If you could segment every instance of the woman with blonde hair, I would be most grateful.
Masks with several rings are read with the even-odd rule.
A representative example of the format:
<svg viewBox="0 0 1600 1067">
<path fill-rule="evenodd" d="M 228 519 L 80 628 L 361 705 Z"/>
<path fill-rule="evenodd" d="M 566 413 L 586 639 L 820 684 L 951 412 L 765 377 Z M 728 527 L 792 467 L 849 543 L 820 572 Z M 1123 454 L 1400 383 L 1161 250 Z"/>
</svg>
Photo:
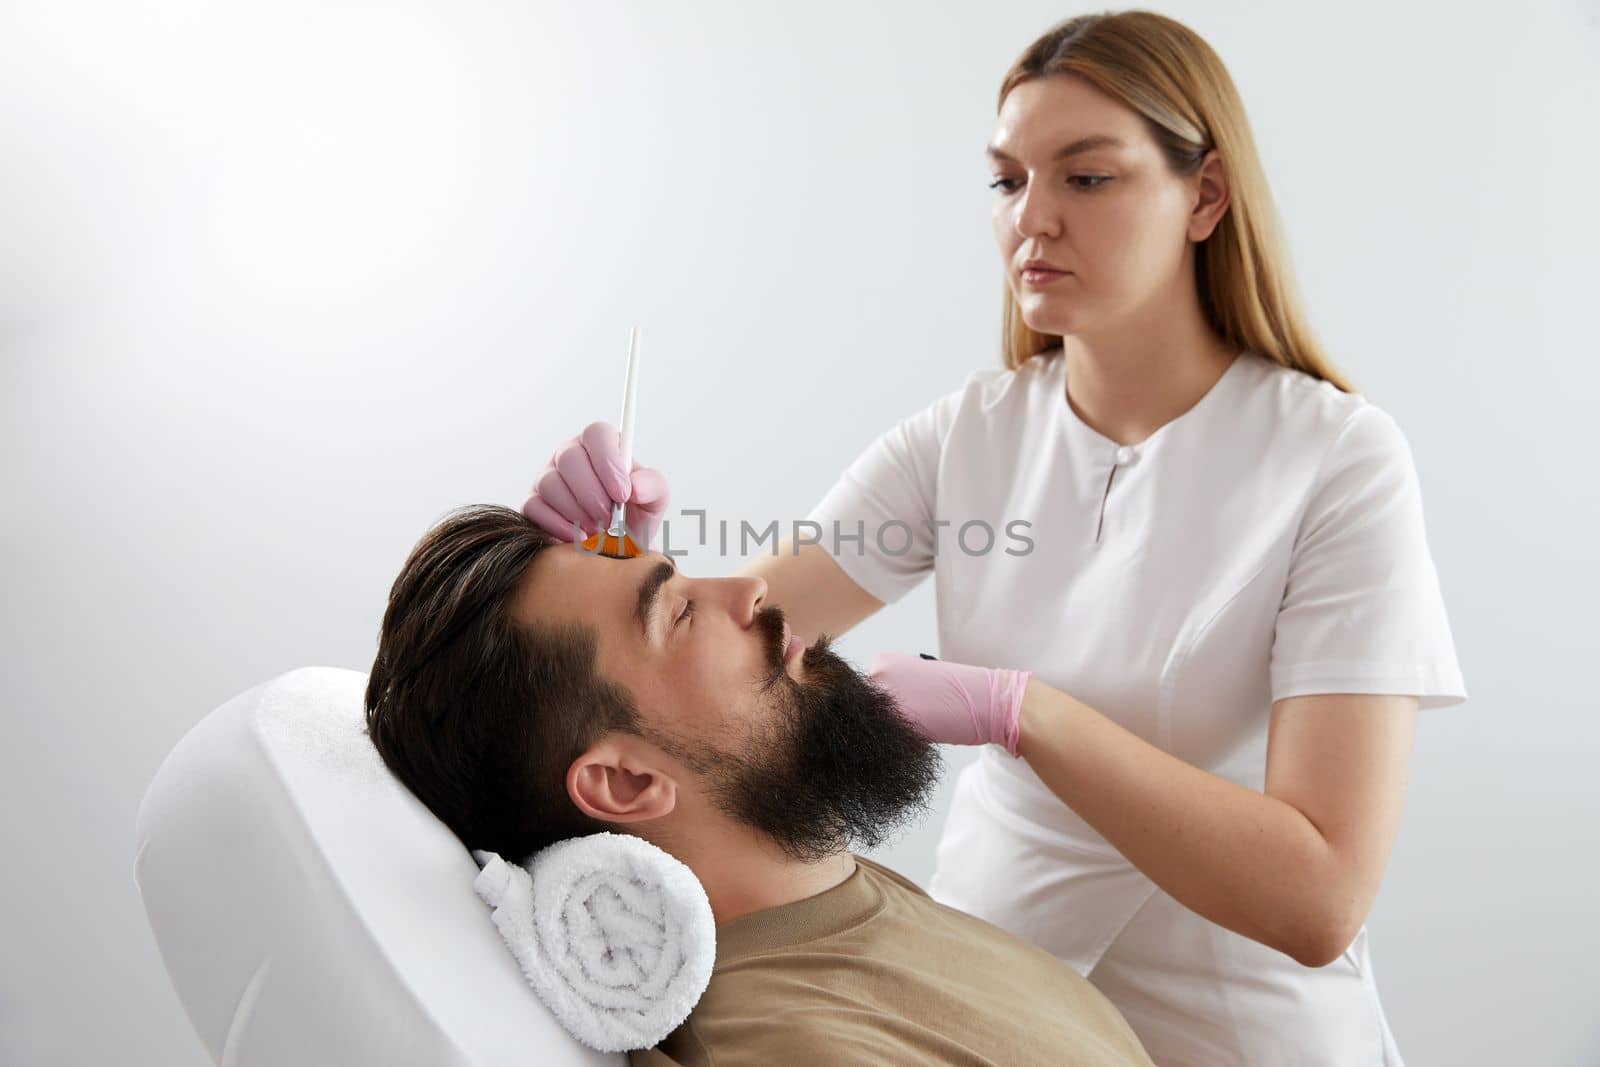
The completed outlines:
<svg viewBox="0 0 1600 1067">
<path fill-rule="evenodd" d="M 1269 192 L 1238 95 L 1220 58 L 1193 30 L 1156 13 L 1129 11 L 1073 17 L 1032 42 L 1003 79 L 991 145 L 994 232 L 1005 269 L 1002 367 L 986 369 L 875 439 L 810 513 L 819 535 L 746 564 L 798 635 L 840 634 L 934 574 L 941 658 L 882 653 L 870 673 L 936 741 L 986 746 L 959 777 L 928 893 L 1036 943 L 1081 971 L 1116 1004 L 1158 1064 L 1400 1064 L 1374 982 L 1365 925 L 1399 826 L 1417 710 L 1459 704 L 1467 697 L 1424 527 L 1419 485 L 1408 443 L 1392 417 L 1356 392 L 1326 360 L 1301 314 Z M 575 502 L 635 493 L 617 462 L 615 428 L 591 428 L 558 451 L 523 510 L 564 540 L 607 519 Z M 666 505 L 658 471 L 643 471 L 638 504 Z"/>
</svg>

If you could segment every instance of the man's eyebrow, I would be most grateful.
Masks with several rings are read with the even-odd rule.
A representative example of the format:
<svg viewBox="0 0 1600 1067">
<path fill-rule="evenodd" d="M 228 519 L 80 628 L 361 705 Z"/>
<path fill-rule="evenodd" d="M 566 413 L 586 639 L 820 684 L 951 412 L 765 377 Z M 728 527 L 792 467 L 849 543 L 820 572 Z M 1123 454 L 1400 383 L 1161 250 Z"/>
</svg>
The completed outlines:
<svg viewBox="0 0 1600 1067">
<path fill-rule="evenodd" d="M 1072 155 L 1103 147 L 1126 147 L 1126 143 L 1117 138 L 1102 134 L 1097 134 L 1084 137 L 1070 143 L 1058 150 L 1052 158 L 1052 161 L 1058 161 Z M 1017 159 L 993 145 L 988 145 L 985 150 L 990 157 L 1016 163 Z"/>
<path fill-rule="evenodd" d="M 676 564 L 668 557 L 649 571 L 639 586 L 635 606 L 634 615 L 644 640 L 649 641 L 649 623 L 657 603 L 661 586 L 676 573 Z"/>
</svg>

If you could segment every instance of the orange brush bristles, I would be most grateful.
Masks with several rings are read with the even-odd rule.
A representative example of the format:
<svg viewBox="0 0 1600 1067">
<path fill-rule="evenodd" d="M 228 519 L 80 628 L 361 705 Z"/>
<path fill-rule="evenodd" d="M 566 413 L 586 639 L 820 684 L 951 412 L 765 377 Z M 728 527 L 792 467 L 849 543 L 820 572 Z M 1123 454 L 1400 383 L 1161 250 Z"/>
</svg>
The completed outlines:
<svg viewBox="0 0 1600 1067">
<path fill-rule="evenodd" d="M 614 558 L 633 558 L 642 555 L 642 551 L 629 535 L 625 533 L 620 538 L 605 531 L 600 531 L 582 540 L 581 545 L 586 552 L 602 554 Z"/>
</svg>

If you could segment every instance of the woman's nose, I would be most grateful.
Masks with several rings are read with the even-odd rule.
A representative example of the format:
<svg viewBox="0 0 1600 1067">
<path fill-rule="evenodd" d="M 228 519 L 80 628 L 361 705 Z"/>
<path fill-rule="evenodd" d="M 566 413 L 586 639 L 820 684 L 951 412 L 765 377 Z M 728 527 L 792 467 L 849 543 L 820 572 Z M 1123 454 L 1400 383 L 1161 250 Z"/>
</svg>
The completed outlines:
<svg viewBox="0 0 1600 1067">
<path fill-rule="evenodd" d="M 1048 189 L 1030 181 L 1014 202 L 1013 213 L 1013 224 L 1018 235 L 1026 239 L 1037 236 L 1057 236 L 1059 229 L 1059 215 L 1055 202 Z"/>
</svg>

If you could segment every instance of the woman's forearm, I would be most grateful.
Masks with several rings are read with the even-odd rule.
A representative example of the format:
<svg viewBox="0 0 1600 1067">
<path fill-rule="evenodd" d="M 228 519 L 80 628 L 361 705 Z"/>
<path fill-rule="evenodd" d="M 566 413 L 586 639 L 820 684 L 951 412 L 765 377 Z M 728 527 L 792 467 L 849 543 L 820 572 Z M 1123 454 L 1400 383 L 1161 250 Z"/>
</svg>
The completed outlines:
<svg viewBox="0 0 1600 1067">
<path fill-rule="evenodd" d="M 1335 850 L 1306 816 L 1288 803 L 1207 773 L 1157 748 L 1076 699 L 1034 678 L 1029 681 L 1020 713 L 1019 754 L 1054 793 L 1168 894 L 1206 919 L 1284 952 L 1308 966 L 1321 966 L 1338 956 L 1353 938 L 1369 904 L 1351 899 Z"/>
</svg>

